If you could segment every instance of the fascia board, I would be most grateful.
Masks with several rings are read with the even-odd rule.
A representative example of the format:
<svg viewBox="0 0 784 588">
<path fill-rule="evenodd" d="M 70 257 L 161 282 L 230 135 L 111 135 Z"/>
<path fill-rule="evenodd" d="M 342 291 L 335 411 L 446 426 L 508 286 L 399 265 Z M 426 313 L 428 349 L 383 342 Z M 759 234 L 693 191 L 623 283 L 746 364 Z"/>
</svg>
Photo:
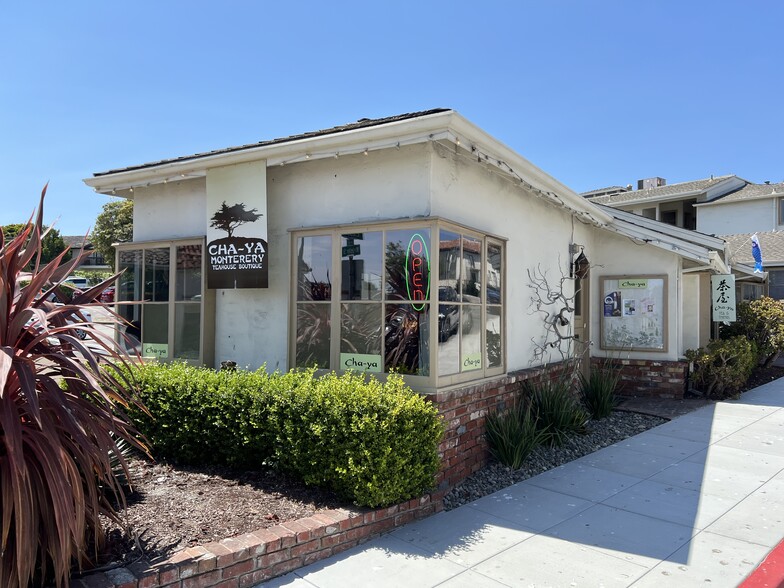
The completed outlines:
<svg viewBox="0 0 784 588">
<path fill-rule="evenodd" d="M 649 219 L 633 213 L 616 209 L 613 209 L 613 216 L 630 224 L 640 226 L 656 233 L 668 235 L 679 240 L 696 244 L 710 249 L 723 250 L 725 246 L 725 240 L 717 237 L 671 225 L 667 225 L 655 220 Z"/>
<path fill-rule="evenodd" d="M 159 182 L 174 176 L 196 176 L 205 175 L 207 169 L 266 159 L 269 165 L 277 165 L 296 156 L 304 156 L 310 152 L 318 152 L 330 157 L 342 150 L 352 149 L 358 146 L 368 147 L 393 140 L 410 143 L 420 138 L 422 142 L 432 139 L 429 135 L 448 129 L 452 111 L 370 127 L 343 131 L 333 134 L 307 138 L 227 152 L 200 156 L 188 159 L 165 162 L 147 167 L 87 178 L 82 181 L 100 192 L 139 186 Z"/>
<path fill-rule="evenodd" d="M 611 228 L 623 235 L 639 241 L 642 241 L 666 251 L 669 251 L 680 256 L 707 264 L 711 263 L 711 253 L 716 253 L 714 250 L 681 240 L 675 237 L 669 236 L 665 234 L 643 228 L 635 225 L 631 225 L 620 219 L 616 219 L 616 221 Z"/>
<path fill-rule="evenodd" d="M 741 179 L 736 176 L 732 176 L 710 187 L 706 191 L 706 202 L 700 203 L 701 204 L 711 203 L 717 198 L 728 192 L 742 187 L 746 185 L 746 181 Z"/>
<path fill-rule="evenodd" d="M 768 272 L 764 272 L 760 273 L 755 271 L 752 267 L 745 264 L 731 264 L 732 271 L 737 271 L 746 275 L 750 277 L 754 277 L 759 279 L 760 281 L 764 281 L 768 276 Z"/>
<path fill-rule="evenodd" d="M 613 217 L 539 168 L 510 148 L 455 112 L 452 117 L 452 125 L 450 129 L 462 142 L 466 140 L 495 158 L 505 162 L 533 186 L 545 192 L 554 192 L 567 201 L 570 206 L 593 217 L 601 224 L 610 224 Z"/>
<path fill-rule="evenodd" d="M 756 202 L 764 200 L 774 199 L 783 197 L 784 193 L 778 193 L 773 192 L 769 193 L 740 199 L 726 200 L 721 198 L 707 202 L 697 204 L 695 207 L 717 206 L 721 205 L 744 204 L 751 202 Z"/>
</svg>

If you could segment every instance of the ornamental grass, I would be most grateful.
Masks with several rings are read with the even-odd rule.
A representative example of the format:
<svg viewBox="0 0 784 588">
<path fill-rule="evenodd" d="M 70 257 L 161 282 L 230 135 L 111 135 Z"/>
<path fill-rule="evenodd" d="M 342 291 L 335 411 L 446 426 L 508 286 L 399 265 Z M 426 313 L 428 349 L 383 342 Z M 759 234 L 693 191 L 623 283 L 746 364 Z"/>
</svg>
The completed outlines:
<svg viewBox="0 0 784 588">
<path fill-rule="evenodd" d="M 111 500 L 125 501 L 116 473 L 129 474 L 120 446 L 124 442 L 139 450 L 146 451 L 135 430 L 124 417 L 124 407 L 136 403 L 130 382 L 118 368 L 129 361 L 113 338 L 86 320 L 88 309 L 103 306 L 95 302 L 99 294 L 116 280 L 117 274 L 64 303 L 60 284 L 81 264 L 84 254 L 66 262 L 66 251 L 47 264 L 41 262 L 41 240 L 46 234 L 42 223 L 45 188 L 36 215 L 17 236 L 8 242 L 0 235 L 0 501 L 0 587 L 15 588 L 55 584 L 59 587 L 67 585 L 72 571 L 81 568 L 97 555 L 104 538 L 100 516 L 118 519 Z M 107 315 L 122 320 L 107 309 Z"/>
</svg>

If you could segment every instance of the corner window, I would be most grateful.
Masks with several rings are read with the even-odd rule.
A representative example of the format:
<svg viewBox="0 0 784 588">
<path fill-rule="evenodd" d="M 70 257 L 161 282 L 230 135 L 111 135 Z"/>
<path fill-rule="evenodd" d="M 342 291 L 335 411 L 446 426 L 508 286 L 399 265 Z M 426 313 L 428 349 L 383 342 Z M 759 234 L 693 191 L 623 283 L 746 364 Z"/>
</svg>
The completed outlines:
<svg viewBox="0 0 784 588">
<path fill-rule="evenodd" d="M 778 217 L 777 221 L 779 225 L 784 225 L 784 198 L 778 198 L 777 203 Z"/>
<path fill-rule="evenodd" d="M 398 372 L 422 381 L 441 384 L 484 377 L 503 372 L 503 306 L 502 302 L 503 242 L 438 221 L 299 232 L 293 235 L 296 298 L 292 321 L 292 355 L 296 367 L 315 366 L 325 369 L 364 371 L 379 373 Z M 341 286 L 333 291 L 333 283 Z"/>
<path fill-rule="evenodd" d="M 136 352 L 143 356 L 163 360 L 180 359 L 202 364 L 204 360 L 203 312 L 204 296 L 203 243 L 190 241 L 149 244 L 130 243 L 119 246 L 117 254 L 117 268 L 125 271 L 118 280 L 117 301 L 125 303 L 117 306 L 117 312 L 127 321 L 119 338 L 129 351 Z"/>
</svg>

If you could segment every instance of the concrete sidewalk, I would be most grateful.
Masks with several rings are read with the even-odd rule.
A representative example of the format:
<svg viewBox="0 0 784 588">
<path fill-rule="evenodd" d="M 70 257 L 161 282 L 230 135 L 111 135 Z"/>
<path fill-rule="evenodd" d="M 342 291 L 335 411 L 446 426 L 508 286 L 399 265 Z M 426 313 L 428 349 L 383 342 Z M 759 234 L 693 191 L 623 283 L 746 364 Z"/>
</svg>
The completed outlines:
<svg viewBox="0 0 784 588">
<path fill-rule="evenodd" d="M 616 586 L 625 587 L 691 586 L 733 587 L 742 582 L 784 536 L 784 378 L 745 393 L 740 400 L 709 405 L 624 441 L 463 506 L 408 525 L 375 540 L 261 585 L 266 588 L 423 587 Z"/>
</svg>

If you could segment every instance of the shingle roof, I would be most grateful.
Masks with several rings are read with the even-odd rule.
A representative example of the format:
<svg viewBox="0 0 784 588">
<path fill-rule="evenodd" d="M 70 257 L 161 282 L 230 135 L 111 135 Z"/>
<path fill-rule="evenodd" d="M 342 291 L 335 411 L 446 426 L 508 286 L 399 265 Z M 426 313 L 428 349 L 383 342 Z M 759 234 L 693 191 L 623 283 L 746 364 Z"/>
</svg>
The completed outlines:
<svg viewBox="0 0 784 588">
<path fill-rule="evenodd" d="M 83 240 L 84 242 L 86 238 L 83 235 L 79 236 L 61 236 L 66 245 L 73 247 L 82 247 Z M 89 244 L 89 239 L 87 239 L 87 243 Z"/>
<path fill-rule="evenodd" d="M 429 110 L 403 114 L 376 119 L 362 118 L 355 122 L 320 130 L 238 146 L 232 147 L 152 162 L 94 173 L 93 177 L 98 177 L 111 174 L 136 170 L 169 163 L 191 160 L 222 154 L 234 152 L 315 137 L 339 133 L 357 129 L 371 127 L 450 111 L 450 109 L 439 108 Z"/>
<path fill-rule="evenodd" d="M 784 264 L 784 232 L 780 231 L 772 231 L 768 232 L 760 232 L 756 233 L 758 237 L 762 254 L 763 266 L 767 264 Z M 729 260 L 730 264 L 742 263 L 751 265 L 755 264 L 752 256 L 751 241 L 752 233 L 721 236 L 726 240 L 729 247 Z"/>
<path fill-rule="evenodd" d="M 715 204 L 749 200 L 773 197 L 784 196 L 784 182 L 772 184 L 747 184 L 743 187 L 713 200 L 702 204 Z"/>
<path fill-rule="evenodd" d="M 589 199 L 592 203 L 604 204 L 612 206 L 640 200 L 659 198 L 697 192 L 702 192 L 719 183 L 729 178 L 733 177 L 733 175 L 727 175 L 698 180 L 673 184 L 641 190 L 637 190 L 604 196 L 597 196 Z"/>
<path fill-rule="evenodd" d="M 581 193 L 581 195 L 587 198 L 593 198 L 595 194 L 604 194 L 608 192 L 612 192 L 614 193 L 627 191 L 627 188 L 623 186 L 609 186 L 604 188 L 596 189 Z"/>
</svg>

